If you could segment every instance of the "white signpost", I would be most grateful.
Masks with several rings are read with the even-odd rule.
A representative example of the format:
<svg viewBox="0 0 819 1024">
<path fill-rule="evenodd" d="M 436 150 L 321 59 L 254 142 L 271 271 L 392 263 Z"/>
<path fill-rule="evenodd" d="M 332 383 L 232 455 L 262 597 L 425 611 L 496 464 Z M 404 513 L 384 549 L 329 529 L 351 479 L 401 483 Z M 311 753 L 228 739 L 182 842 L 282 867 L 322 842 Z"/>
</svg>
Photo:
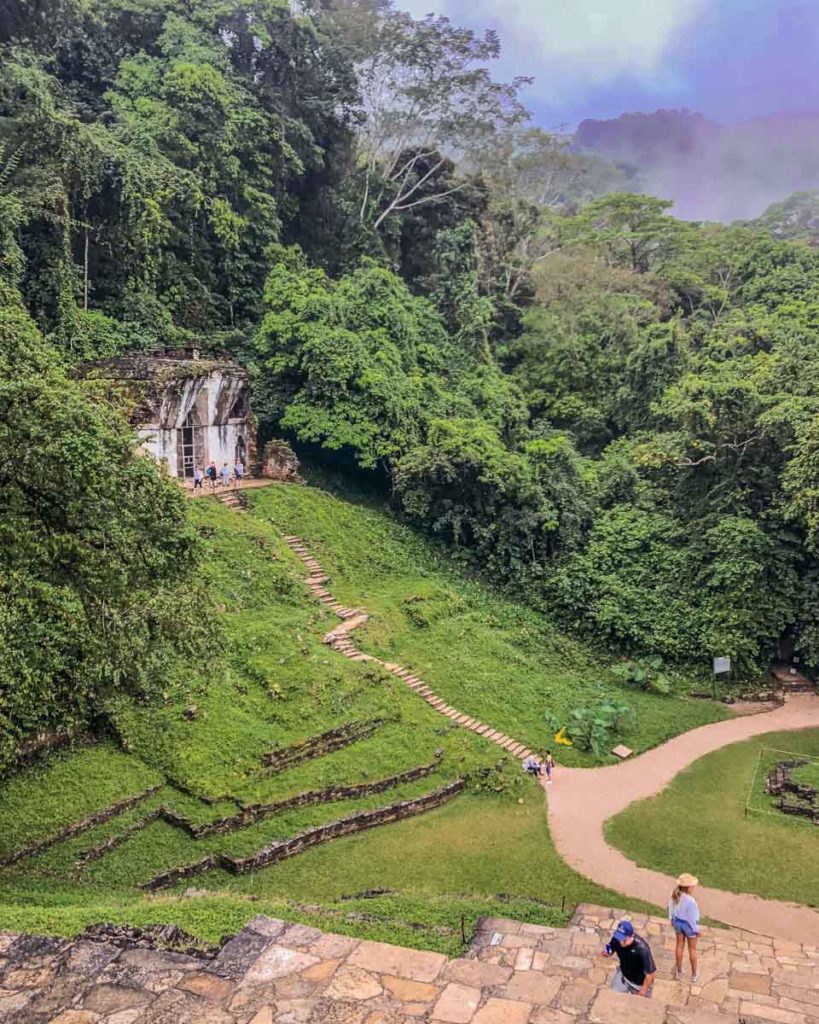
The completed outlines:
<svg viewBox="0 0 819 1024">
<path fill-rule="evenodd" d="M 730 657 L 713 657 L 712 693 L 715 700 L 716 698 L 716 687 L 717 677 L 721 675 L 726 675 L 730 674 L 731 666 L 731 661 Z"/>
</svg>

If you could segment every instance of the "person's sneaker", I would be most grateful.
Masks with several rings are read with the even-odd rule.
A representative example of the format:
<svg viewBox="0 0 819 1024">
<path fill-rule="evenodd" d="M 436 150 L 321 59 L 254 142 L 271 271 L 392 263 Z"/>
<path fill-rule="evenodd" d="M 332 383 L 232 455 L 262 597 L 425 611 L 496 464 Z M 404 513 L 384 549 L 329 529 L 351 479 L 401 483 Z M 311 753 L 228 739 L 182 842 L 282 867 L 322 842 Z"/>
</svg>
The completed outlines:
<svg viewBox="0 0 819 1024">
<path fill-rule="evenodd" d="M 679 968 L 675 968 L 674 975 L 674 980 L 678 980 L 682 979 L 683 975 L 683 971 Z"/>
<path fill-rule="evenodd" d="M 694 984 L 698 984 L 699 982 L 699 974 L 694 974 L 691 979 L 691 983 Z"/>
</svg>

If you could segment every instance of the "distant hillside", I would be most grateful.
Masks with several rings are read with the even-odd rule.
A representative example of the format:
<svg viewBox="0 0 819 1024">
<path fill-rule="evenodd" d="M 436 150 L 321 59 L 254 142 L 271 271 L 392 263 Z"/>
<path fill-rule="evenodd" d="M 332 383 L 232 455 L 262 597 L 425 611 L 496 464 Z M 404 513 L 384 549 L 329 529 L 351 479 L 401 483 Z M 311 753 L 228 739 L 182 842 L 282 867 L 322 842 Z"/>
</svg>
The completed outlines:
<svg viewBox="0 0 819 1024">
<path fill-rule="evenodd" d="M 729 221 L 754 219 L 768 207 L 791 194 L 819 187 L 819 113 L 791 113 L 752 120 L 741 124 L 721 126 L 700 114 L 683 109 L 624 114 L 611 120 L 586 120 L 579 125 L 575 138 L 576 145 L 584 151 L 593 152 L 636 172 L 644 191 L 674 200 L 676 215 L 687 219 Z"/>
<path fill-rule="evenodd" d="M 805 242 L 815 247 L 819 246 L 819 191 L 797 192 L 783 201 L 773 204 L 753 223 L 757 226 L 769 231 L 776 239 Z"/>
</svg>

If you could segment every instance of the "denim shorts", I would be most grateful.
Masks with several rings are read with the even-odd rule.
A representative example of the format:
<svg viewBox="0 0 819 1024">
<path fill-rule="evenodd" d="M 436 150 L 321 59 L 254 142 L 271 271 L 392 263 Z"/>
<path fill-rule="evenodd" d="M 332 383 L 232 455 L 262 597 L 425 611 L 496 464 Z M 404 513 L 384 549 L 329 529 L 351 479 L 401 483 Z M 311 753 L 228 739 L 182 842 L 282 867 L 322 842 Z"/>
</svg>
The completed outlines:
<svg viewBox="0 0 819 1024">
<path fill-rule="evenodd" d="M 685 935 L 688 938 L 697 938 L 699 933 L 685 920 L 675 916 L 672 920 L 672 927 L 676 933 Z"/>
</svg>

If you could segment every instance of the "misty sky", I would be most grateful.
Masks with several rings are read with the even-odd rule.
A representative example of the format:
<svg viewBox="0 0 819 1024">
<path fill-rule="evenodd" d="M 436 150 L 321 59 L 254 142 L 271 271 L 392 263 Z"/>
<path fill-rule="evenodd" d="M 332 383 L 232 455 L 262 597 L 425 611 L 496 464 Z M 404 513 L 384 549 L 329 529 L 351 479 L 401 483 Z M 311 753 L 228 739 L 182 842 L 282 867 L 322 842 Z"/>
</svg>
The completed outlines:
<svg viewBox="0 0 819 1024">
<path fill-rule="evenodd" d="M 433 12 L 447 15 L 456 23 L 478 29 L 490 27 L 499 31 L 505 53 L 496 76 L 530 75 L 537 80 L 524 96 L 538 123 L 549 129 L 566 123 L 570 128 L 585 117 L 610 117 L 628 111 L 685 106 L 725 123 L 781 112 L 819 110 L 819 0 L 398 0 L 397 5 L 417 15 Z"/>
</svg>

